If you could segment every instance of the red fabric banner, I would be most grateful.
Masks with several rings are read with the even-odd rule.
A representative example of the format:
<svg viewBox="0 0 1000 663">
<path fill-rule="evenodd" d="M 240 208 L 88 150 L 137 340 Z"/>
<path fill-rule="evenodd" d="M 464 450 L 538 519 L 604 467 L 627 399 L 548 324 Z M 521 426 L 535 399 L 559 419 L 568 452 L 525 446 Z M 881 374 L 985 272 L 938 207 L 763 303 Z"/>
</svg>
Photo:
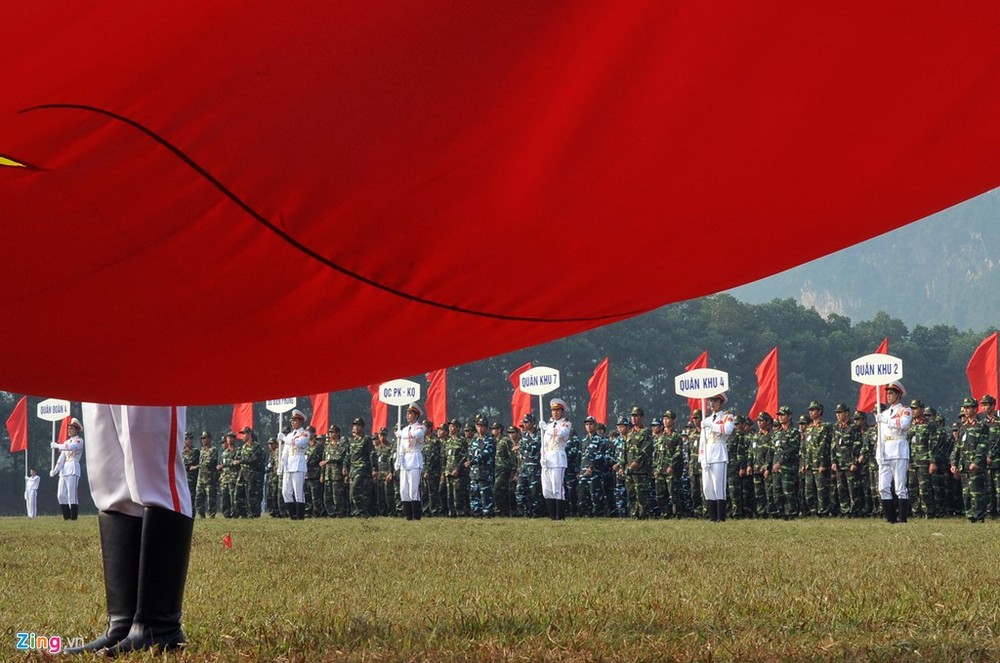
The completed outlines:
<svg viewBox="0 0 1000 663">
<path fill-rule="evenodd" d="M 755 401 L 749 412 L 749 416 L 753 421 L 762 411 L 776 417 L 779 397 L 778 364 L 778 348 L 776 345 L 765 357 L 755 370 L 758 383 L 758 389 Z"/>
<path fill-rule="evenodd" d="M 511 425 L 518 426 L 521 424 L 524 415 L 531 412 L 531 395 L 520 390 L 519 385 L 519 379 L 521 374 L 531 368 L 532 364 L 529 362 L 514 370 L 510 375 L 509 378 L 513 388 L 513 393 L 511 403 L 511 410 L 512 418 Z"/>
<path fill-rule="evenodd" d="M 439 369 L 426 374 L 426 378 L 429 383 L 425 405 L 425 417 L 435 425 L 439 425 L 447 421 L 447 386 L 446 369 Z"/>
<path fill-rule="evenodd" d="M 23 396 L 18 402 L 6 423 L 11 442 L 11 446 L 10 453 L 15 453 L 27 450 L 27 396 Z"/>
<path fill-rule="evenodd" d="M 56 440 L 61 443 L 68 439 L 68 427 L 71 417 L 67 415 L 61 422 L 59 431 Z"/>
<path fill-rule="evenodd" d="M 231 421 L 231 430 L 237 433 L 241 432 L 244 427 L 254 428 L 253 413 L 253 402 L 246 402 L 244 403 L 234 403 Z"/>
<path fill-rule="evenodd" d="M 591 377 L 588 381 L 588 388 L 590 396 L 590 400 L 588 406 L 588 416 L 592 416 L 600 423 L 607 423 L 608 377 L 609 358 L 605 357 L 596 367 Z"/>
<path fill-rule="evenodd" d="M 869 413 L 874 410 L 876 402 L 876 387 L 871 385 L 862 385 L 859 391 L 859 396 L 856 409 L 865 413 Z M 877 348 L 876 353 L 881 354 L 888 354 L 888 338 L 885 338 L 881 344 Z M 880 402 L 885 402 L 885 387 L 881 385 L 878 389 L 878 398 Z"/>
<path fill-rule="evenodd" d="M 371 395 L 371 406 L 372 424 L 371 432 L 373 435 L 381 429 L 387 427 L 388 409 L 388 405 L 379 399 L 379 390 L 380 384 L 373 384 L 368 386 L 369 391 Z"/>
<path fill-rule="evenodd" d="M 689 371 L 701 368 L 708 368 L 708 351 L 706 350 L 700 355 L 690 364 L 686 366 L 686 371 Z M 688 398 L 689 414 L 693 414 L 694 410 L 701 409 L 702 404 L 700 399 L 694 399 Z"/>
<path fill-rule="evenodd" d="M 981 343 L 971 357 L 967 366 L 967 375 L 973 397 L 979 400 L 985 395 L 991 395 L 995 398 L 1000 397 L 1000 377 L 998 373 L 998 333 L 994 332 Z"/>
<path fill-rule="evenodd" d="M 329 427 L 329 392 L 323 392 L 309 397 L 312 405 L 312 416 L 309 424 L 314 427 L 318 435 L 324 435 Z"/>
</svg>

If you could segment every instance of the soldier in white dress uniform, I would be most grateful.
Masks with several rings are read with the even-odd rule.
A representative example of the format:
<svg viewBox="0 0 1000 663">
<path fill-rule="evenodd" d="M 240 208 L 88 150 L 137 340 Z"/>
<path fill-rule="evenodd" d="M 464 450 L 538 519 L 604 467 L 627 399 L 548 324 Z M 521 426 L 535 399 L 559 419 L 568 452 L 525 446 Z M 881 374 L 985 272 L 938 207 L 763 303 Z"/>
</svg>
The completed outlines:
<svg viewBox="0 0 1000 663">
<path fill-rule="evenodd" d="M 37 515 L 37 495 L 41 478 L 37 473 L 36 469 L 33 467 L 29 469 L 29 474 L 25 476 L 25 489 L 24 498 L 26 502 L 27 516 L 34 519 Z"/>
<path fill-rule="evenodd" d="M 404 515 L 407 520 L 419 520 L 421 516 L 421 508 L 419 483 L 423 465 L 423 446 L 426 433 L 426 429 L 418 420 L 424 414 L 417 404 L 410 404 L 406 411 L 407 425 L 396 431 L 397 446 L 394 467 L 399 478 L 399 489 Z"/>
<path fill-rule="evenodd" d="M 710 520 L 720 522 L 725 521 L 726 505 L 726 491 L 728 458 L 727 441 L 734 431 L 735 425 L 734 416 L 721 410 L 722 406 L 727 400 L 725 391 L 707 399 L 710 413 L 703 419 L 699 444 L 699 461 L 702 468 L 702 480 L 704 497 Z"/>
<path fill-rule="evenodd" d="M 59 459 L 52 471 L 52 476 L 59 475 L 57 493 L 58 501 L 62 510 L 64 520 L 76 520 L 78 515 L 78 488 L 81 472 L 80 460 L 83 453 L 83 440 L 80 436 L 82 425 L 78 419 L 72 418 L 67 426 L 69 438 L 61 443 L 52 442 L 51 447 L 60 451 Z"/>
<path fill-rule="evenodd" d="M 542 492 L 550 518 L 558 521 L 565 517 L 566 505 L 564 494 L 564 476 L 567 464 L 566 446 L 572 434 L 572 425 L 564 416 L 567 405 L 563 399 L 553 398 L 550 402 L 551 420 L 541 425 L 542 440 L 541 449 L 541 474 Z"/>
<path fill-rule="evenodd" d="M 907 522 L 909 505 L 907 484 L 910 453 L 909 442 L 906 436 L 912 421 L 912 411 L 900 401 L 906 392 L 901 383 L 897 381 L 886 386 L 886 398 L 889 406 L 877 415 L 876 424 L 879 428 L 878 446 L 875 453 L 879 468 L 878 481 L 879 491 L 885 517 L 888 523 Z"/>
<path fill-rule="evenodd" d="M 304 480 L 307 467 L 306 451 L 309 445 L 310 433 L 304 426 L 305 416 L 300 410 L 294 409 L 291 416 L 291 431 L 282 437 L 284 445 L 282 450 L 281 471 L 283 475 L 282 492 L 292 520 L 304 520 L 305 514 Z"/>
</svg>

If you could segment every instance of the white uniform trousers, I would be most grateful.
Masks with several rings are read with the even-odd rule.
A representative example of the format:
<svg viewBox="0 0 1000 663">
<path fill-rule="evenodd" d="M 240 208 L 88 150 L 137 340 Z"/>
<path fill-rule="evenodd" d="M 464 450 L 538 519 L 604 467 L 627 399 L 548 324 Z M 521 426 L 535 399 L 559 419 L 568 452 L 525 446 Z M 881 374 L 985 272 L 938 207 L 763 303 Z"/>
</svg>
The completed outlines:
<svg viewBox="0 0 1000 663">
<path fill-rule="evenodd" d="M 541 473 L 542 492 L 544 499 L 551 499 L 564 500 L 564 479 L 565 467 L 543 467 Z"/>
<path fill-rule="evenodd" d="M 727 471 L 728 463 L 712 463 L 706 464 L 703 468 L 702 476 L 703 492 L 706 500 L 712 500 L 721 501 L 726 499 Z"/>
<path fill-rule="evenodd" d="M 879 493 L 882 500 L 891 500 L 893 496 L 893 484 L 895 484 L 895 492 L 899 499 L 908 499 L 908 493 L 907 483 L 909 460 L 904 458 L 884 460 L 879 461 L 878 485 Z"/>
<path fill-rule="evenodd" d="M 37 490 L 27 490 L 25 495 L 27 514 L 28 518 L 35 518 L 37 515 Z"/>
<path fill-rule="evenodd" d="M 183 436 L 186 426 L 186 409 L 182 406 L 130 406 L 83 403 L 82 410 L 88 457 L 88 475 L 93 499 L 98 510 L 118 512 L 141 518 L 145 507 L 156 507 L 174 511 L 192 518 L 191 499 L 183 459 Z"/>
<path fill-rule="evenodd" d="M 78 486 L 80 477 L 77 475 L 60 475 L 58 480 L 57 493 L 58 504 L 67 505 L 78 504 Z"/>
<path fill-rule="evenodd" d="M 420 494 L 419 485 L 422 469 L 403 469 L 397 470 L 399 478 L 400 501 L 420 501 Z"/>
<path fill-rule="evenodd" d="M 291 503 L 296 502 L 305 503 L 304 488 L 304 472 L 290 472 L 286 471 L 283 475 L 282 482 L 282 495 L 286 503 Z"/>
</svg>

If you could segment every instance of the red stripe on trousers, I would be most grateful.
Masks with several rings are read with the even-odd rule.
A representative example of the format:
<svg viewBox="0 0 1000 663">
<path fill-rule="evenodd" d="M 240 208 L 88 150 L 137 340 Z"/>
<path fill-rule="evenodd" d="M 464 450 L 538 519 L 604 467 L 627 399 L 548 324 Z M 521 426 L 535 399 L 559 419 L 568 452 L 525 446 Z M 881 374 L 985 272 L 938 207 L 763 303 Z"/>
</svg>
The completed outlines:
<svg viewBox="0 0 1000 663">
<path fill-rule="evenodd" d="M 181 508 L 178 491 L 176 485 L 176 477 L 175 464 L 177 452 L 177 410 L 176 406 L 172 406 L 171 411 L 171 419 L 169 445 L 169 453 L 168 470 L 171 495 L 173 502 L 173 508 L 175 512 L 180 512 Z"/>
</svg>

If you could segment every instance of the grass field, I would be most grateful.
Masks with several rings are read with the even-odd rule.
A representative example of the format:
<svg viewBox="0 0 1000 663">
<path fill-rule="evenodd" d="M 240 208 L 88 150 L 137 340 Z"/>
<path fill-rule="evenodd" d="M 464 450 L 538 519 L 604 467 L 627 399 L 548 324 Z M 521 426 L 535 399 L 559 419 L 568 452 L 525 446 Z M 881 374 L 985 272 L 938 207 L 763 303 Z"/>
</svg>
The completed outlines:
<svg viewBox="0 0 1000 663">
<path fill-rule="evenodd" d="M 185 629 L 192 644 L 172 661 L 424 661 L 865 660 L 1000 661 L 1000 524 L 971 525 L 962 520 L 917 521 L 892 527 L 875 520 L 728 521 L 721 525 L 702 521 L 504 520 L 425 519 L 416 524 L 394 519 L 277 521 L 266 518 L 256 521 L 198 520 L 196 526 L 185 604 Z M 104 598 L 95 516 L 69 523 L 53 517 L 0 519 L 0 623 L 10 632 L 0 660 L 27 660 L 13 645 L 16 631 L 91 637 L 104 627 Z M 231 531 L 234 547 L 226 550 L 220 540 Z M 127 660 L 154 660 L 147 652 Z"/>
</svg>

